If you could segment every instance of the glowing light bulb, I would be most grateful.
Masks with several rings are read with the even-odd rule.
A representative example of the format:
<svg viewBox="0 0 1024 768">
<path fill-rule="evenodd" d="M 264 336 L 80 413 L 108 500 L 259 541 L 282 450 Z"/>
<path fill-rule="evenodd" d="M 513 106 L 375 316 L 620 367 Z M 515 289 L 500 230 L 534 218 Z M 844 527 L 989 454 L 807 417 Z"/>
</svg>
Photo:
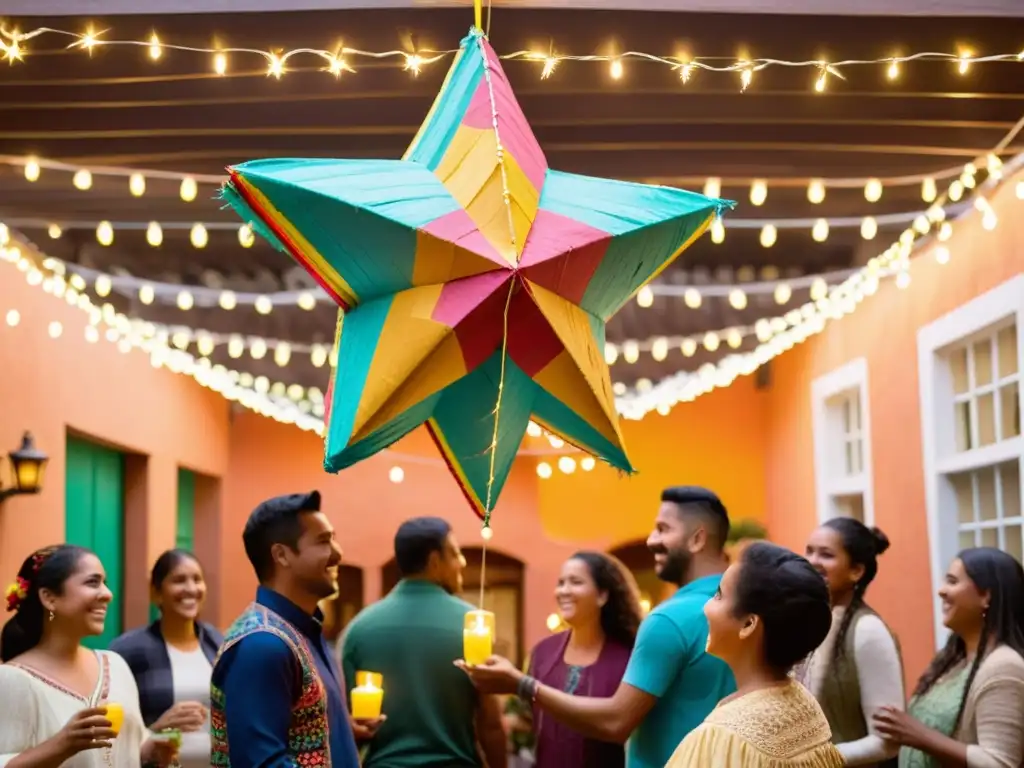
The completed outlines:
<svg viewBox="0 0 1024 768">
<path fill-rule="evenodd" d="M 780 283 L 774 288 L 773 297 L 777 304 L 782 305 L 788 303 L 792 295 L 792 290 L 788 283 Z"/>
<path fill-rule="evenodd" d="M 684 293 L 684 302 L 686 306 L 692 309 L 696 309 L 700 307 L 702 303 L 702 296 L 698 289 L 694 288 L 688 288 Z"/>
<path fill-rule="evenodd" d="M 814 89 L 817 93 L 821 93 L 825 91 L 827 83 L 827 69 L 822 68 L 817 79 L 815 80 Z"/>
<path fill-rule="evenodd" d="M 962 198 L 964 191 L 964 185 L 959 179 L 953 181 L 948 188 L 947 195 L 950 201 L 957 202 Z"/>
<path fill-rule="evenodd" d="M 267 350 L 267 343 L 262 339 L 256 338 L 251 341 L 249 350 L 250 354 L 253 359 L 259 360 L 265 357 Z"/>
<path fill-rule="evenodd" d="M 808 184 L 807 197 L 809 202 L 813 204 L 820 204 L 824 201 L 826 194 L 825 186 L 823 180 L 819 179 L 814 179 Z"/>
<path fill-rule="evenodd" d="M 719 198 L 721 195 L 721 180 L 716 177 L 709 177 L 706 181 L 704 186 L 703 193 L 706 197 L 713 198 Z"/>
<path fill-rule="evenodd" d="M 146 239 L 148 244 L 153 247 L 159 247 L 163 241 L 163 233 L 161 225 L 158 222 L 154 221 L 147 226 L 146 235 Z"/>
<path fill-rule="evenodd" d="M 715 332 L 709 332 L 704 335 L 702 343 L 706 350 L 713 352 L 717 350 L 720 344 L 720 340 L 718 336 Z"/>
<path fill-rule="evenodd" d="M 227 54 L 223 52 L 217 52 L 213 58 L 213 68 L 216 74 L 222 76 L 226 74 L 228 63 Z"/>
<path fill-rule="evenodd" d="M 652 342 L 651 355 L 654 360 L 660 362 L 666 360 L 668 353 L 668 339 L 664 337 L 658 337 Z"/>
<path fill-rule="evenodd" d="M 162 48 L 158 36 L 154 33 L 150 37 L 149 52 L 149 57 L 155 61 L 161 58 L 162 54 Z"/>
<path fill-rule="evenodd" d="M 186 311 L 190 309 L 194 306 L 194 298 L 190 292 L 186 291 L 182 291 L 177 294 L 176 303 L 179 309 Z"/>
<path fill-rule="evenodd" d="M 107 275 L 101 274 L 97 276 L 94 285 L 94 289 L 96 294 L 101 297 L 107 297 L 110 293 L 112 289 L 112 285 L 111 278 Z"/>
<path fill-rule="evenodd" d="M 894 81 L 899 78 L 900 71 L 899 66 L 899 62 L 894 58 L 887 69 L 887 76 L 890 81 Z"/>
<path fill-rule="evenodd" d="M 905 270 L 901 270 L 896 276 L 895 285 L 901 290 L 906 288 L 910 285 L 911 279 L 909 272 Z"/>
<path fill-rule="evenodd" d="M 527 428 L 527 434 L 531 437 L 537 438 L 542 435 L 542 429 L 539 425 L 532 421 L 529 421 Z"/>
<path fill-rule="evenodd" d="M 829 224 L 827 220 L 823 218 L 819 218 L 814 224 L 812 230 L 812 238 L 817 242 L 824 242 L 828 239 L 829 233 Z"/>
<path fill-rule="evenodd" d="M 273 358 L 275 363 L 280 367 L 286 366 L 290 360 L 291 354 L 290 346 L 285 343 L 280 343 L 275 346 Z"/>
<path fill-rule="evenodd" d="M 614 365 L 618 358 L 618 349 L 615 344 L 606 342 L 604 349 L 604 358 L 607 365 Z"/>
<path fill-rule="evenodd" d="M 636 297 L 637 304 L 642 308 L 648 308 L 652 306 L 654 301 L 654 295 L 652 290 L 649 285 L 646 285 L 641 288 Z"/>
<path fill-rule="evenodd" d="M 748 302 L 746 293 L 741 289 L 734 289 L 730 292 L 728 300 L 731 306 L 737 310 L 742 310 L 746 308 Z"/>
<path fill-rule="evenodd" d="M 542 479 L 547 479 L 551 478 L 553 473 L 551 465 L 544 461 L 537 463 L 536 471 L 538 476 Z"/>
<path fill-rule="evenodd" d="M 698 345 L 696 340 L 692 338 L 685 338 L 680 345 L 680 352 L 686 357 L 691 357 L 696 353 Z"/>
<path fill-rule="evenodd" d="M 623 65 L 620 59 L 617 58 L 612 60 L 610 67 L 610 75 L 614 80 L 618 80 L 622 78 L 624 71 Z"/>
<path fill-rule="evenodd" d="M 320 368 L 327 362 L 328 356 L 328 351 L 326 347 L 322 345 L 314 345 L 310 352 L 310 359 L 314 367 Z"/>
<path fill-rule="evenodd" d="M 860 224 L 860 236 L 867 240 L 874 240 L 876 235 L 878 234 L 878 223 L 873 216 L 865 216 L 863 220 Z"/>
<path fill-rule="evenodd" d="M 1020 200 L 1024 200 L 1024 181 L 1018 181 L 1015 188 L 1016 197 Z"/>
<path fill-rule="evenodd" d="M 594 457 L 590 456 L 586 456 L 580 460 L 580 468 L 584 471 L 590 471 L 595 468 L 596 464 Z"/>
<path fill-rule="evenodd" d="M 922 182 L 921 191 L 922 201 L 929 203 L 934 202 L 937 196 L 937 189 L 935 179 L 931 177 L 926 177 Z"/>
<path fill-rule="evenodd" d="M 724 241 L 726 232 L 725 229 L 724 224 L 721 218 L 716 218 L 711 225 L 711 238 L 713 243 L 720 244 Z"/>
<path fill-rule="evenodd" d="M 140 286 L 138 294 L 140 302 L 145 305 L 148 305 L 152 304 L 155 298 L 155 292 L 153 286 L 145 283 L 144 285 Z"/>
<path fill-rule="evenodd" d="M 244 352 L 245 348 L 245 342 L 243 338 L 237 334 L 231 336 L 228 341 L 227 351 L 229 356 L 234 359 L 240 358 Z"/>
<path fill-rule="evenodd" d="M 960 75 L 965 75 L 969 70 L 971 62 L 971 56 L 969 52 L 964 52 L 960 55 L 957 68 Z"/>
<path fill-rule="evenodd" d="M 7 312 L 6 317 L 6 322 L 8 326 L 13 327 L 17 326 L 20 321 L 20 314 L 17 309 L 12 309 Z"/>
<path fill-rule="evenodd" d="M 135 197 L 140 197 L 144 195 L 146 190 L 146 180 L 143 174 L 139 173 L 133 173 L 129 178 L 129 190 L 131 195 Z"/>
<path fill-rule="evenodd" d="M 763 227 L 760 234 L 760 243 L 762 247 L 769 248 L 773 246 L 777 239 L 777 230 L 775 226 L 771 224 L 768 224 Z"/>
<path fill-rule="evenodd" d="M 54 339 L 58 338 L 62 335 L 63 329 L 62 324 L 58 321 L 51 321 L 48 326 L 48 335 Z"/>
<path fill-rule="evenodd" d="M 297 301 L 298 306 L 303 310 L 310 311 L 315 308 L 317 302 L 315 296 L 307 291 L 299 294 Z"/>
<path fill-rule="evenodd" d="M 742 68 L 740 73 L 741 85 L 741 91 L 744 92 L 748 89 L 752 82 L 754 71 L 752 65 L 749 65 Z"/>
<path fill-rule="evenodd" d="M 561 456 L 558 461 L 558 466 L 561 471 L 566 474 L 571 474 L 575 472 L 576 468 L 576 462 L 572 457 L 566 456 Z"/>
<path fill-rule="evenodd" d="M 185 202 L 191 202 L 196 199 L 198 191 L 198 186 L 196 180 L 190 176 L 186 176 L 181 181 L 179 191 L 180 199 Z"/>
<path fill-rule="evenodd" d="M 96 231 L 96 237 L 98 242 L 104 246 L 109 246 L 113 243 L 114 237 L 114 231 L 110 221 L 103 221 L 98 224 Z"/>
<path fill-rule="evenodd" d="M 820 301 L 827 297 L 828 291 L 828 285 L 823 278 L 816 278 L 812 283 L 810 289 L 810 297 L 812 301 Z"/>
<path fill-rule="evenodd" d="M 883 188 L 882 183 L 878 178 L 874 178 L 867 181 L 864 190 L 865 199 L 869 202 L 878 202 L 882 196 Z"/>
<path fill-rule="evenodd" d="M 943 265 L 948 263 L 950 259 L 950 250 L 945 246 L 937 246 L 935 250 L 935 258 L 938 263 Z"/>
<path fill-rule="evenodd" d="M 629 364 L 636 363 L 639 357 L 639 344 L 634 340 L 628 340 L 623 344 L 622 351 L 624 360 Z"/>
<path fill-rule="evenodd" d="M 422 57 L 417 54 L 407 54 L 404 69 L 412 72 L 414 76 L 418 76 L 420 74 L 424 61 Z"/>
<path fill-rule="evenodd" d="M 92 185 L 92 175 L 90 171 L 86 169 L 78 169 L 73 176 L 72 181 L 74 187 L 81 191 L 86 191 L 90 189 Z"/>
<path fill-rule="evenodd" d="M 237 305 L 237 298 L 233 291 L 222 291 L 219 297 L 218 303 L 221 308 L 226 311 L 232 311 Z"/>
<path fill-rule="evenodd" d="M 249 248 L 253 246 L 255 242 L 255 238 L 252 227 L 248 224 L 242 224 L 238 230 L 238 243 L 244 248 Z"/>
<path fill-rule="evenodd" d="M 38 180 L 41 173 L 41 169 L 39 163 L 34 159 L 30 159 L 25 163 L 24 170 L 24 176 L 27 181 L 34 182 Z"/>
<path fill-rule="evenodd" d="M 947 242 L 951 237 L 953 233 L 953 226 L 951 222 L 945 221 L 940 225 L 937 237 L 940 242 Z"/>
<path fill-rule="evenodd" d="M 281 78 L 285 72 L 284 62 L 282 58 L 275 53 L 270 53 L 268 57 L 268 62 L 267 77 L 271 76 L 277 79 Z"/>
<path fill-rule="evenodd" d="M 254 307 L 257 313 L 264 315 L 270 314 L 273 308 L 273 305 L 271 299 L 265 295 L 261 295 L 254 301 Z"/>
<path fill-rule="evenodd" d="M 48 227 L 47 231 L 50 238 L 53 239 L 59 239 L 62 235 L 62 230 L 60 226 L 52 222 Z"/>
<path fill-rule="evenodd" d="M 399 484 L 403 482 L 405 475 L 403 468 L 399 466 L 394 466 L 389 469 L 388 477 L 392 483 Z"/>
<path fill-rule="evenodd" d="M 190 241 L 193 247 L 200 249 L 205 248 L 208 243 L 208 234 L 205 226 L 201 223 L 195 223 L 190 230 Z"/>
<path fill-rule="evenodd" d="M 752 183 L 749 198 L 751 203 L 756 206 L 760 206 L 766 201 L 768 192 L 766 180 L 757 179 Z"/>
<path fill-rule="evenodd" d="M 544 62 L 541 75 L 541 79 L 548 79 L 555 69 L 558 59 L 552 56 L 546 56 Z"/>
</svg>

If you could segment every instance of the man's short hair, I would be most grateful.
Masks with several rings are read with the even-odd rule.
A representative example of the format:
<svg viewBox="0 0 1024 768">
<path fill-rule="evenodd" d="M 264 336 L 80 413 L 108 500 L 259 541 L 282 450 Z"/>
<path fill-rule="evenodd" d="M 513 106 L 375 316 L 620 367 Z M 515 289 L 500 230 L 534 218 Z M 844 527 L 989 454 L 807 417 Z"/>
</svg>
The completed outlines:
<svg viewBox="0 0 1024 768">
<path fill-rule="evenodd" d="M 726 543 L 730 528 L 730 523 L 727 510 L 717 494 L 708 489 L 698 486 L 675 486 L 664 489 L 661 496 L 661 501 L 674 504 L 683 516 L 700 516 L 709 535 L 709 542 L 711 546 L 720 551 Z"/>
<path fill-rule="evenodd" d="M 431 552 L 443 553 L 446 541 L 451 529 L 449 522 L 437 517 L 418 517 L 403 522 L 396 532 L 394 540 L 395 561 L 401 574 L 405 576 L 413 576 L 421 573 L 426 569 Z"/>
<path fill-rule="evenodd" d="M 319 512 L 321 507 L 321 495 L 317 490 L 308 493 L 284 495 L 266 500 L 257 506 L 249 516 L 243 532 L 243 541 L 246 553 L 260 582 L 265 582 L 273 575 L 274 565 L 271 551 L 274 544 L 283 544 L 296 551 L 302 532 L 300 515 L 311 512 Z"/>
</svg>

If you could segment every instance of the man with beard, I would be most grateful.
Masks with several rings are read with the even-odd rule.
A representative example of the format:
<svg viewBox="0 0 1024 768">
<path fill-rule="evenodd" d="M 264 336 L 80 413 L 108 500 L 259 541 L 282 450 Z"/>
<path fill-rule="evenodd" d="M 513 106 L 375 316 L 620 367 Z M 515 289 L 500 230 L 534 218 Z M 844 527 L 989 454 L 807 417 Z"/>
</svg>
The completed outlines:
<svg viewBox="0 0 1024 768">
<path fill-rule="evenodd" d="M 735 692 L 735 680 L 727 665 L 705 653 L 708 627 L 703 611 L 705 603 L 716 595 L 721 577 L 727 566 L 723 550 L 729 530 L 728 512 L 716 494 L 701 487 L 683 486 L 664 490 L 654 529 L 646 543 L 654 556 L 656 573 L 662 580 L 680 586 L 675 595 L 655 608 L 641 624 L 624 678 L 614 695 L 608 698 L 579 697 L 540 684 L 505 660 L 494 656 L 484 665 L 472 668 L 459 663 L 481 691 L 517 694 L 534 707 L 535 717 L 542 711 L 591 738 L 626 744 L 626 768 L 663 768 L 682 739 L 705 719 L 721 699 Z"/>
<path fill-rule="evenodd" d="M 343 556 L 328 518 L 320 512 L 320 492 L 276 497 L 261 503 L 252 513 L 243 532 L 244 548 L 259 581 L 256 599 L 228 630 L 211 675 L 211 765 L 224 767 L 319 765 L 352 768 L 360 766 L 353 732 L 370 737 L 379 723 L 351 724 L 337 666 L 323 637 L 318 601 L 337 592 L 337 570 Z"/>
<path fill-rule="evenodd" d="M 452 666 L 454 661 L 462 657 L 464 616 L 474 607 L 456 596 L 462 589 L 465 560 L 448 522 L 434 516 L 408 520 L 399 527 L 394 539 L 395 562 L 403 578 L 385 598 L 363 610 L 346 628 L 342 660 L 347 689 L 354 687 L 358 671 L 381 673 L 384 683 L 383 707 L 387 717 L 365 755 L 364 768 L 409 768 L 421 766 L 435 768 L 506 768 L 507 750 L 498 697 L 478 693 L 464 675 Z"/>
</svg>

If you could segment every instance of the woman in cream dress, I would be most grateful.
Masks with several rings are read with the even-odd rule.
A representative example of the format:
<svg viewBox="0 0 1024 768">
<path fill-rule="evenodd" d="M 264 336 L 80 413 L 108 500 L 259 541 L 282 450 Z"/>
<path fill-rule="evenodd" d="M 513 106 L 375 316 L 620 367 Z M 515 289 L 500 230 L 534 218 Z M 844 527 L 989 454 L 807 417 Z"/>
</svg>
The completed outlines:
<svg viewBox="0 0 1024 768">
<path fill-rule="evenodd" d="M 723 576 L 718 592 L 704 607 L 709 627 L 707 652 L 728 663 L 738 684 L 736 693 L 722 701 L 703 723 L 683 740 L 665 768 L 695 768 L 699 766 L 727 766 L 731 768 L 842 768 L 844 760 L 831 742 L 831 731 L 820 707 L 808 690 L 789 676 L 793 668 L 826 638 L 831 622 L 829 596 L 824 580 L 804 558 L 768 542 L 751 544 Z"/>
<path fill-rule="evenodd" d="M 136 768 L 140 766 L 168 766 L 174 762 L 177 748 L 168 740 L 149 739 L 140 714 L 137 688 L 127 664 L 116 654 L 88 650 L 80 645 L 83 637 L 101 635 L 111 598 L 102 565 L 96 555 L 80 547 L 62 545 L 38 551 L 27 559 L 7 593 L 7 608 L 14 613 L 0 636 L 0 766 L 11 768 Z"/>
</svg>

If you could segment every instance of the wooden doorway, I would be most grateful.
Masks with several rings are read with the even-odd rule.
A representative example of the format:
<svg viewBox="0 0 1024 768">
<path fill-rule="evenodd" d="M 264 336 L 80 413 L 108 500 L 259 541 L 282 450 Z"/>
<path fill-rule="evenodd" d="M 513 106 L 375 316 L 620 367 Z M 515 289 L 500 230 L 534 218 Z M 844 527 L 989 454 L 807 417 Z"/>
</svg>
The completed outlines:
<svg viewBox="0 0 1024 768">
<path fill-rule="evenodd" d="M 660 603 L 675 591 L 672 587 L 659 579 L 654 570 L 653 556 L 648 548 L 645 540 L 637 540 L 619 546 L 609 551 L 609 554 L 619 559 L 633 575 L 637 582 L 641 595 L 641 604 L 645 613 Z"/>
</svg>

